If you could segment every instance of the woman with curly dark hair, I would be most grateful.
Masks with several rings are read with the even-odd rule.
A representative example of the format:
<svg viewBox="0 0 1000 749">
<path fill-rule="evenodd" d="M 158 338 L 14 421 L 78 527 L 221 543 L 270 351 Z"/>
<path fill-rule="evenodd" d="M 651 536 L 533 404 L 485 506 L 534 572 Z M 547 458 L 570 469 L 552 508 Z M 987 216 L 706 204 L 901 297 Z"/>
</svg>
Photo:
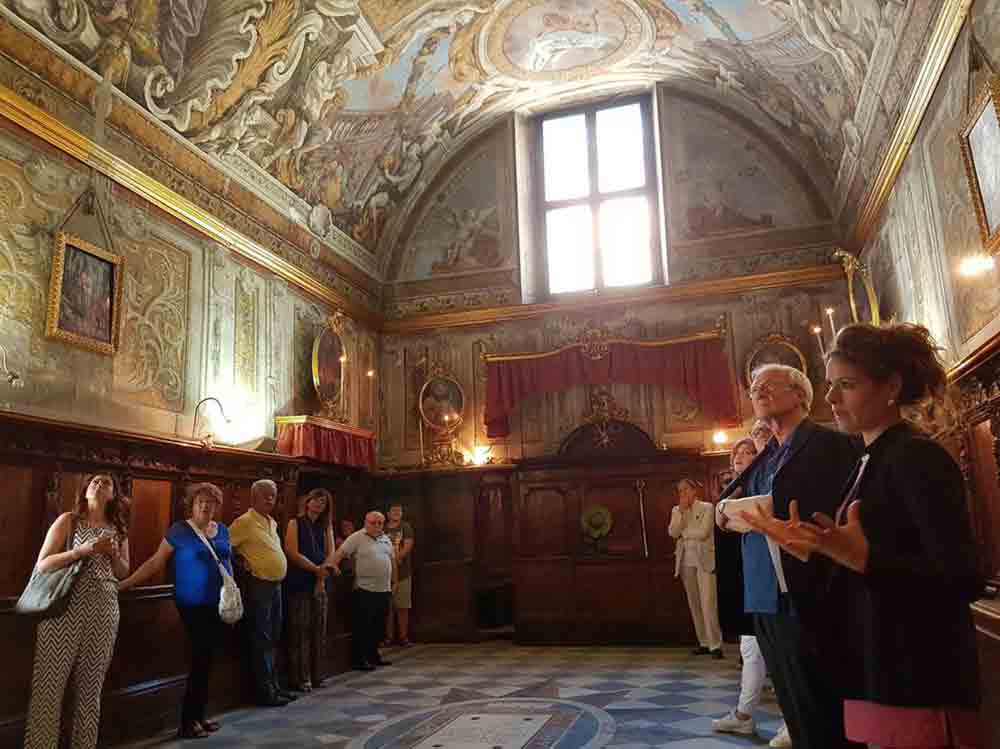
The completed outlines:
<svg viewBox="0 0 1000 749">
<path fill-rule="evenodd" d="M 60 569 L 81 560 L 86 561 L 73 588 L 67 608 L 61 615 L 41 621 L 38 627 L 25 746 L 31 749 L 48 749 L 58 745 L 61 734 L 60 722 L 67 683 L 71 681 L 75 699 L 72 715 L 71 746 L 80 749 L 97 746 L 101 692 L 116 640 L 119 618 L 117 582 L 128 575 L 128 500 L 122 496 L 115 480 L 108 474 L 97 474 L 86 480 L 73 511 L 61 514 L 46 533 L 36 566 L 40 572 Z"/>
<path fill-rule="evenodd" d="M 821 636 L 828 648 L 831 673 L 844 686 L 846 731 L 849 739 L 880 747 L 981 747 L 982 738 L 977 711 L 980 701 L 977 651 L 969 604 L 981 595 L 983 586 L 969 520 L 961 471 L 948 451 L 906 423 L 900 409 L 942 395 L 947 377 L 927 329 L 904 323 L 883 328 L 862 324 L 842 328 L 827 356 L 828 401 L 842 430 L 862 436 L 866 447 L 835 518 L 817 514 L 809 521 L 799 519 L 795 506 L 788 522 L 751 516 L 746 519 L 801 559 L 818 552 L 837 562 L 828 594 L 831 628 Z"/>
</svg>

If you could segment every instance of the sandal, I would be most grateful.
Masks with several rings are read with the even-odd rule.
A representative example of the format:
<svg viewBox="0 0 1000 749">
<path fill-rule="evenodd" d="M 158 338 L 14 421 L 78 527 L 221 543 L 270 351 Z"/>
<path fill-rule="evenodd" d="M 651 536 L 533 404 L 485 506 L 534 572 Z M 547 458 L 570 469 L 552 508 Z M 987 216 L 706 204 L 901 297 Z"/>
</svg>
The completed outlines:
<svg viewBox="0 0 1000 749">
<path fill-rule="evenodd" d="M 195 722 L 194 723 L 181 727 L 178 732 L 178 737 L 182 739 L 196 739 L 207 738 L 210 734 L 199 723 Z"/>
</svg>

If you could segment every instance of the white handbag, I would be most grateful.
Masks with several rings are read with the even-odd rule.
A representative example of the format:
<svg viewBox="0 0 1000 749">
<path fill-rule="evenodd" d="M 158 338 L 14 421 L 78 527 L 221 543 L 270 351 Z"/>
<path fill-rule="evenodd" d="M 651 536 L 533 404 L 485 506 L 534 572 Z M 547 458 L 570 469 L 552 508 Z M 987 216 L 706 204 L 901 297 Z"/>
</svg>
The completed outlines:
<svg viewBox="0 0 1000 749">
<path fill-rule="evenodd" d="M 192 521 L 188 520 L 189 525 L 207 547 L 216 561 L 223 581 L 218 608 L 220 619 L 227 624 L 234 624 L 242 618 L 244 610 L 241 593 L 235 581 L 218 557 L 214 548 L 202 532 Z"/>
</svg>

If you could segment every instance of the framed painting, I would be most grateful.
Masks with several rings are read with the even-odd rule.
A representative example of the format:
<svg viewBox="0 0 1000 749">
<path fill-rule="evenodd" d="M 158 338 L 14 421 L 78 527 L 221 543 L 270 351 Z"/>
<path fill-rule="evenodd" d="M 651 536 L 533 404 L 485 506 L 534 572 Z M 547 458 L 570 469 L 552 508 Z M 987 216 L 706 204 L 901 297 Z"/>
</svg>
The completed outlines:
<svg viewBox="0 0 1000 749">
<path fill-rule="evenodd" d="M 960 141 L 974 208 L 977 216 L 984 248 L 991 253 L 996 253 L 1000 248 L 1000 76 L 994 75 L 987 80 L 978 96 L 960 136 Z"/>
<path fill-rule="evenodd" d="M 791 339 L 779 333 L 771 333 L 757 341 L 746 358 L 744 368 L 745 384 L 749 388 L 753 375 L 760 367 L 770 364 L 779 364 L 793 367 L 807 374 L 807 362 L 804 353 Z"/>
<path fill-rule="evenodd" d="M 439 433 L 451 433 L 462 423 L 466 403 L 464 391 L 458 381 L 444 373 L 433 373 L 422 386 L 419 396 L 419 407 L 421 416 L 428 427 Z"/>
<path fill-rule="evenodd" d="M 319 416 L 341 422 L 346 422 L 348 411 L 345 373 L 347 364 L 347 346 L 344 339 L 345 327 L 345 317 L 338 312 L 328 318 L 314 340 L 312 350 L 312 369 L 314 386 L 321 405 Z"/>
<path fill-rule="evenodd" d="M 102 354 L 114 355 L 119 343 L 119 326 L 122 303 L 124 257 L 94 245 L 78 237 L 59 231 L 55 236 L 46 323 L 46 337 Z"/>
</svg>

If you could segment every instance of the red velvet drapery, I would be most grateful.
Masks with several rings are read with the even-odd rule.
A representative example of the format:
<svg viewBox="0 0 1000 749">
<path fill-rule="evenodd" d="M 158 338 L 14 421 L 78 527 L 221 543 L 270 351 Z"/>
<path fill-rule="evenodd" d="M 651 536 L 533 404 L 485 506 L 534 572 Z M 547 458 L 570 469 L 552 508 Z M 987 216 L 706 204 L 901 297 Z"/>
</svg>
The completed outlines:
<svg viewBox="0 0 1000 749">
<path fill-rule="evenodd" d="M 324 462 L 373 470 L 375 463 L 375 441 L 372 433 L 339 425 L 314 417 L 292 417 L 277 420 L 277 452 L 295 457 L 305 457 Z"/>
<path fill-rule="evenodd" d="M 723 426 L 734 426 L 739 420 L 730 367 L 721 338 L 686 340 L 675 342 L 609 341 L 606 354 L 594 359 L 580 347 L 568 348 L 548 355 L 499 357 L 487 360 L 487 397 L 485 420 L 488 437 L 503 437 L 510 433 L 509 415 L 523 399 L 543 393 L 554 392 L 581 385 L 634 384 L 657 384 L 682 391 L 699 404 L 706 418 Z"/>
</svg>

